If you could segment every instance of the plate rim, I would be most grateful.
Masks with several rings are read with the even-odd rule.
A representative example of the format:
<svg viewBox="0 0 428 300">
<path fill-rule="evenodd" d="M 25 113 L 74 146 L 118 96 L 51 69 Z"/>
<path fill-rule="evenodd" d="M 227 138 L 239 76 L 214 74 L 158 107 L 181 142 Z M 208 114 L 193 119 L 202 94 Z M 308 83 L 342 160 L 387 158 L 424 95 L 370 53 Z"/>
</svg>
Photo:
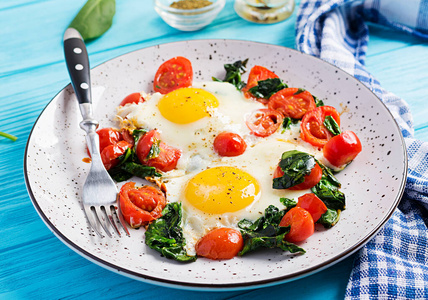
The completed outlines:
<svg viewBox="0 0 428 300">
<path fill-rule="evenodd" d="M 291 48 L 279 45 L 261 42 L 238 39 L 218 39 L 202 39 L 184 40 L 152 45 L 127 52 L 109 59 L 89 69 L 93 70 L 111 61 L 148 48 L 156 48 L 175 44 L 198 43 L 203 42 L 208 43 L 221 41 L 225 43 L 232 42 L 255 44 L 277 48 L 290 50 L 306 57 L 333 67 L 334 69 L 358 83 L 375 97 L 384 107 L 398 130 L 404 155 L 404 171 L 397 196 L 389 210 L 384 216 L 380 224 L 364 236 L 357 244 L 340 254 L 335 256 L 328 260 L 307 269 L 282 276 L 255 281 L 239 283 L 199 283 L 183 282 L 155 277 L 135 272 L 118 266 L 102 259 L 81 248 L 61 233 L 45 214 L 40 207 L 34 194 L 28 177 L 27 160 L 30 142 L 34 131 L 40 119 L 46 110 L 60 93 L 72 85 L 69 83 L 56 93 L 40 113 L 33 125 L 27 140 L 24 155 L 24 176 L 27 192 L 36 211 L 48 228 L 62 242 L 73 251 L 82 256 L 91 262 L 108 270 L 127 277 L 156 285 L 187 290 L 202 291 L 228 291 L 245 290 L 271 286 L 300 279 L 323 270 L 339 262 L 353 254 L 363 247 L 367 243 L 380 231 L 391 217 L 398 206 L 404 194 L 408 171 L 408 155 L 404 138 L 397 122 L 385 103 L 372 91 L 363 83 L 348 73 L 333 64 L 319 58 Z"/>
</svg>

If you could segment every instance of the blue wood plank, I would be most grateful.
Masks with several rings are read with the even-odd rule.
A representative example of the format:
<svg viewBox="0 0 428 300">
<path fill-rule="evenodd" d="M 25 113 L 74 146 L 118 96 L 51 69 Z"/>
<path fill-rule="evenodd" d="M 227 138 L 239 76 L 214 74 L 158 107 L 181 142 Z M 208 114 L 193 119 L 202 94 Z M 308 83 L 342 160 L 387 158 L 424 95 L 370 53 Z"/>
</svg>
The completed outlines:
<svg viewBox="0 0 428 300">
<path fill-rule="evenodd" d="M 2 0 L 0 4 L 0 18 L 2 26 L 0 37 L 0 131 L 6 131 L 18 136 L 16 143 L 0 138 L 0 299 L 40 298 L 45 299 L 74 298 L 96 298 L 110 299 L 122 297 L 169 299 L 203 298 L 208 299 L 284 297 L 302 299 L 339 299 L 343 297 L 353 258 L 348 258 L 334 266 L 306 278 L 272 287 L 248 291 L 224 292 L 194 292 L 161 287 L 133 280 L 106 270 L 86 260 L 68 248 L 52 234 L 37 215 L 25 190 L 22 168 L 25 144 L 33 124 L 44 107 L 69 81 L 63 58 L 61 39 L 63 31 L 86 0 L 47 0 L 43 1 L 19 0 Z M 233 1 L 229 1 L 214 23 L 201 31 L 192 33 L 180 32 L 167 26 L 154 12 L 151 1 L 128 0 L 117 2 L 117 11 L 113 26 L 104 36 L 88 45 L 91 65 L 94 66 L 114 57 L 140 48 L 162 43 L 191 39 L 222 38 L 252 40 L 280 45 L 294 48 L 294 31 L 295 13 L 290 20 L 275 25 L 260 25 L 247 22 L 238 17 L 233 10 Z M 367 67 L 381 82 L 386 89 L 390 90 L 408 101 L 414 114 L 416 133 L 418 137 L 428 140 L 428 125 L 424 117 L 428 110 L 425 103 L 427 92 L 427 43 L 413 37 L 377 27 L 371 27 L 371 36 L 367 57 Z"/>
</svg>

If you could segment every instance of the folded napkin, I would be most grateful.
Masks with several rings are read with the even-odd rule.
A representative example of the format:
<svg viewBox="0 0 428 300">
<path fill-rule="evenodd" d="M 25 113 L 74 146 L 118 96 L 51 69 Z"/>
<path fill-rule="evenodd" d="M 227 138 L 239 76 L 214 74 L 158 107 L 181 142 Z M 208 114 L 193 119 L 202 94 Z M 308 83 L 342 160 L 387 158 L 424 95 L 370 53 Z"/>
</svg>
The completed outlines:
<svg viewBox="0 0 428 300">
<path fill-rule="evenodd" d="M 405 101 L 383 89 L 378 82 L 365 68 L 364 63 L 369 34 L 366 22 L 371 22 L 401 30 L 422 38 L 428 38 L 428 0 L 369 0 L 365 1 L 345 0 L 302 0 L 298 11 L 296 27 L 296 42 L 299 50 L 322 59 L 337 66 L 358 79 L 374 92 L 387 106 L 398 123 L 404 137 L 408 153 L 408 175 L 404 196 L 392 217 L 374 238 L 361 249 L 357 254 L 345 294 L 346 299 L 428 299 L 428 160 L 428 142 L 419 141 L 413 138 L 414 131 L 410 111 Z"/>
</svg>

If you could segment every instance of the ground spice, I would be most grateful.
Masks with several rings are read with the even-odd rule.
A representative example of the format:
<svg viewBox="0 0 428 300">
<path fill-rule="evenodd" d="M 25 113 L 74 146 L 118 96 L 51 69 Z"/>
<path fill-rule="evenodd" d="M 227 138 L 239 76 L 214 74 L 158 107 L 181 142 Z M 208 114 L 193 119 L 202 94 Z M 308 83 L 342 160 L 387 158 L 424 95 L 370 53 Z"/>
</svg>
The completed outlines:
<svg viewBox="0 0 428 300">
<path fill-rule="evenodd" d="M 170 7 L 178 9 L 186 9 L 184 10 L 196 9 L 208 6 L 212 4 L 212 2 L 208 0 L 182 0 L 174 2 L 170 5 Z"/>
</svg>

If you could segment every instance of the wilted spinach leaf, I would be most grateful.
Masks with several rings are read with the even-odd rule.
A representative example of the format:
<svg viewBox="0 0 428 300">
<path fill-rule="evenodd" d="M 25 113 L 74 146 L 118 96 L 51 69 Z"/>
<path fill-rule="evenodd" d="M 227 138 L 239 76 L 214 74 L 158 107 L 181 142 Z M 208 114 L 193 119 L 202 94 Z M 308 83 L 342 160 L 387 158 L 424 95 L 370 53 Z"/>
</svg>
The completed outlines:
<svg viewBox="0 0 428 300">
<path fill-rule="evenodd" d="M 323 106 L 325 105 L 322 99 L 317 98 L 316 96 L 312 95 L 314 99 L 316 106 L 317 107 Z"/>
<path fill-rule="evenodd" d="M 247 85 L 241 79 L 242 74 L 245 73 L 246 69 L 246 65 L 248 61 L 248 58 L 243 61 L 239 60 L 235 62 L 232 64 L 225 64 L 224 67 L 226 71 L 226 74 L 224 80 L 216 79 L 218 78 L 212 77 L 213 81 L 228 82 L 236 86 L 237 89 L 240 90 Z"/>
<path fill-rule="evenodd" d="M 330 116 L 326 116 L 324 121 L 323 124 L 327 129 L 328 130 L 335 136 L 340 134 L 341 132 L 340 128 L 336 121 L 333 117 L 329 115 Z"/>
<path fill-rule="evenodd" d="M 258 81 L 258 85 L 255 86 L 249 89 L 249 92 L 255 96 L 255 97 L 260 98 L 269 99 L 272 95 L 281 90 L 288 87 L 281 79 L 277 78 L 271 78 L 264 80 Z"/>
<path fill-rule="evenodd" d="M 336 209 L 345 210 L 345 194 L 338 189 L 341 185 L 340 183 L 333 174 L 330 169 L 326 167 L 319 162 L 317 163 L 322 167 L 323 173 L 320 182 L 311 189 L 314 194 L 315 194 L 326 204 L 327 208 L 338 210 Z"/>
<path fill-rule="evenodd" d="M 297 201 L 294 199 L 284 198 L 280 198 L 280 202 L 285 206 L 286 206 L 287 210 L 288 210 L 296 206 L 297 205 Z"/>
<path fill-rule="evenodd" d="M 286 189 L 301 183 L 304 181 L 304 177 L 309 174 L 315 165 L 315 161 L 314 157 L 306 153 L 295 150 L 291 150 L 283 153 L 279 165 L 284 174 L 282 177 L 274 178 L 273 181 L 273 189 Z"/>
<path fill-rule="evenodd" d="M 322 224 L 325 228 L 330 228 L 335 225 L 338 221 L 340 216 L 340 210 L 336 210 L 330 209 L 328 207 L 327 212 L 324 213 L 317 222 L 318 223 Z"/>
<path fill-rule="evenodd" d="M 281 248 L 282 250 L 294 253 L 298 252 L 305 253 L 305 250 L 294 244 L 284 240 L 284 236 L 288 233 L 290 228 L 289 226 L 285 227 L 279 226 L 281 220 L 285 213 L 285 211 L 281 211 L 271 204 L 265 211 L 265 215 L 256 220 L 254 223 L 245 219 L 240 221 L 238 225 L 241 230 L 241 233 L 244 240 L 244 247 L 238 254 L 241 256 L 247 253 L 255 250 L 259 248 Z"/>
<path fill-rule="evenodd" d="M 175 202 L 166 205 L 166 206 L 162 212 L 162 216 L 151 223 L 145 233 L 145 242 L 147 246 L 159 252 L 164 256 L 171 259 L 174 259 L 181 262 L 192 262 L 196 260 L 196 256 L 188 256 L 184 248 L 185 242 L 182 232 L 181 223 L 182 214 L 181 211 L 181 204 Z"/>
</svg>

